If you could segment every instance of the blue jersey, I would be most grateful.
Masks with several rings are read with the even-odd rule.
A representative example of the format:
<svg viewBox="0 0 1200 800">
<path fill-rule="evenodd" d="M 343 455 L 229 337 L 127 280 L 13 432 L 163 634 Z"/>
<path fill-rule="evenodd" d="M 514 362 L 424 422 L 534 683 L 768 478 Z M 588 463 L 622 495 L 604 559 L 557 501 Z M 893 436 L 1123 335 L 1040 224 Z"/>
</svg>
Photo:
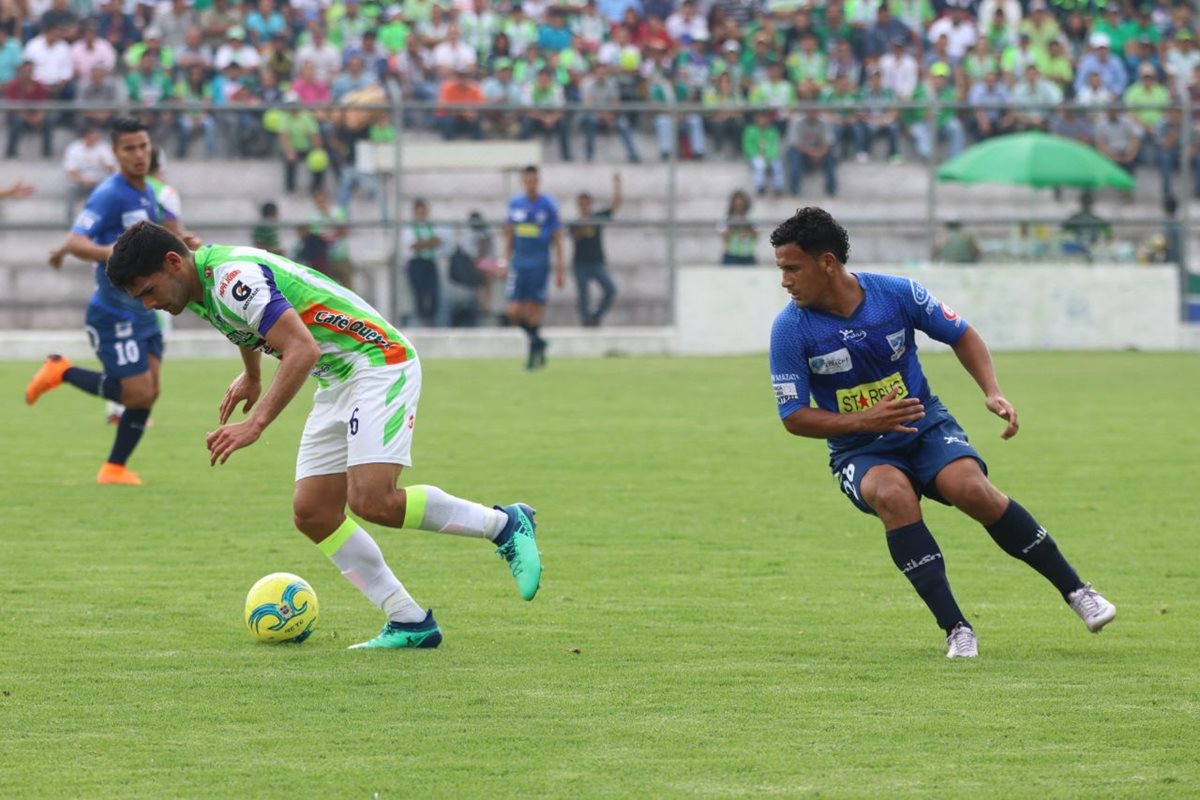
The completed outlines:
<svg viewBox="0 0 1200 800">
<path fill-rule="evenodd" d="M 818 310 L 801 308 L 790 302 L 775 318 L 770 343 L 770 364 L 780 418 L 786 418 L 797 410 L 812 405 L 834 413 L 855 413 L 867 410 L 898 387 L 897 398 L 920 397 L 925 407 L 926 417 L 908 425 L 922 431 L 950 417 L 945 408 L 931 392 L 918 359 L 913 329 L 919 329 L 935 340 L 952 345 L 967 331 L 967 323 L 913 279 L 861 272 L 855 275 L 866 296 L 850 317 L 843 318 Z M 839 453 L 874 443 L 881 450 L 911 442 L 912 434 L 890 433 L 886 434 L 860 434 L 829 439 L 829 447 L 835 462 Z"/>
<path fill-rule="evenodd" d="M 152 186 L 148 183 L 140 190 L 131 185 L 122 174 L 116 173 L 107 178 L 93 190 L 84 208 L 77 217 L 71 232 L 85 235 L 98 245 L 108 245 L 114 243 L 121 233 L 138 221 L 145 220 L 162 223 L 162 214 Z M 99 306 L 110 313 L 136 322 L 153 321 L 154 314 L 143 307 L 142 303 L 111 284 L 105 275 L 104 264 L 98 262 L 94 267 L 96 289 L 91 299 L 91 304 Z"/>
<path fill-rule="evenodd" d="M 541 194 L 531 201 L 524 193 L 514 197 L 509 203 L 507 218 L 513 229 L 512 268 L 517 269 L 539 269 L 548 268 L 550 264 L 549 245 L 552 233 L 561 227 L 557 204 L 547 195 Z"/>
</svg>

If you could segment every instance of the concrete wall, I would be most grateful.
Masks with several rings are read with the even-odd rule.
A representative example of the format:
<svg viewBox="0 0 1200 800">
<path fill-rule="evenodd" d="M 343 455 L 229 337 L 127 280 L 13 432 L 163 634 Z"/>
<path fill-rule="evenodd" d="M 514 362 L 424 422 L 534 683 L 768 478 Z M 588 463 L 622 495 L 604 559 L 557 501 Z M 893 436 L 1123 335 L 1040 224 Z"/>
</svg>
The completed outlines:
<svg viewBox="0 0 1200 800">
<path fill-rule="evenodd" d="M 866 266 L 859 269 L 913 277 L 978 329 L 993 349 L 1176 349 L 1182 345 L 1182 327 L 1179 321 L 1180 288 L 1174 267 L 1028 265 L 985 267 L 920 267 L 901 270 Z M 675 283 L 677 354 L 727 354 L 758 353 L 767 350 L 772 319 L 790 300 L 780 287 L 777 270 L 700 267 L 679 270 Z M 923 346 L 935 345 L 925 338 Z"/>
</svg>

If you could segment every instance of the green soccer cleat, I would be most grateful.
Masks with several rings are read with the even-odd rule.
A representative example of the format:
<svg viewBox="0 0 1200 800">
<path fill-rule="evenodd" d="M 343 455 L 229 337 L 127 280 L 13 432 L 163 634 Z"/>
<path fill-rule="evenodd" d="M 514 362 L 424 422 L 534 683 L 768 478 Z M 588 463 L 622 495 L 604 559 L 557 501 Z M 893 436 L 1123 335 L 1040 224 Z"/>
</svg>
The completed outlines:
<svg viewBox="0 0 1200 800">
<path fill-rule="evenodd" d="M 430 649 L 438 647 L 442 640 L 442 633 L 430 609 L 423 621 L 416 623 L 405 623 L 389 622 L 385 624 L 379 634 L 371 640 L 350 646 L 348 649 L 400 649 L 404 648 L 423 649 Z"/>
<path fill-rule="evenodd" d="M 526 504 L 518 503 L 502 507 L 498 506 L 494 507 L 509 516 L 509 521 L 496 540 L 497 548 L 496 552 L 507 562 L 523 599 L 528 601 L 534 598 L 539 588 L 542 567 L 535 537 L 536 525 L 534 519 L 536 512 Z"/>
</svg>

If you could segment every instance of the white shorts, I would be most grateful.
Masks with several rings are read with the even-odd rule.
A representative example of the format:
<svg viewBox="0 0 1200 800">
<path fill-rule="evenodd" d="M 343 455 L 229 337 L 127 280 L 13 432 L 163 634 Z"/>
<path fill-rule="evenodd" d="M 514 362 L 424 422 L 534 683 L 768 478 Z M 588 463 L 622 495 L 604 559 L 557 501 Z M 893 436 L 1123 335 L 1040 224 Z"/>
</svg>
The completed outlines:
<svg viewBox="0 0 1200 800">
<path fill-rule="evenodd" d="M 314 396 L 314 405 L 305 425 L 297 457 L 296 480 L 321 475 L 344 473 L 349 467 L 371 463 L 384 463 L 411 466 L 411 447 L 421 384 L 420 362 L 415 359 L 400 365 L 364 368 L 345 382 L 318 389 Z"/>
</svg>

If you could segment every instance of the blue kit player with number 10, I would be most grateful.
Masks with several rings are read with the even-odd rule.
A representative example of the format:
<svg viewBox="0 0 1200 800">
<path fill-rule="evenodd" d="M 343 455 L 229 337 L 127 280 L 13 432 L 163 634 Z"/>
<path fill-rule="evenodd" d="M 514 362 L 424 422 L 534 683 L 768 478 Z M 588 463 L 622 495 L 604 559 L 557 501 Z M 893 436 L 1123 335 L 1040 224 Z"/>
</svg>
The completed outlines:
<svg viewBox="0 0 1200 800">
<path fill-rule="evenodd" d="M 1115 619 L 1116 608 L 1077 575 L 1046 530 L 1022 506 L 999 491 L 988 479 L 986 465 L 950 412 L 931 391 L 916 354 L 915 329 L 949 345 L 985 395 L 986 408 L 1008 423 L 1001 438 L 1010 439 L 1018 430 L 1016 410 L 1002 394 L 985 341 L 965 320 L 912 279 L 846 271 L 849 248 L 848 234 L 824 209 L 802 208 L 774 231 L 771 238 L 783 286 L 793 299 L 775 318 L 770 341 L 770 363 L 780 419 L 792 435 L 828 439 L 831 468 L 847 498 L 861 511 L 880 517 L 891 556 L 946 632 L 949 658 L 974 658 L 979 651 L 976 635 L 952 595 L 940 549 L 922 518 L 921 496 L 954 506 L 981 524 L 1005 552 L 1023 561 L 1049 580 L 1093 633 Z"/>
<path fill-rule="evenodd" d="M 151 162 L 151 140 L 145 125 L 132 117 L 119 117 L 113 123 L 111 139 L 119 170 L 94 189 L 67 238 L 66 250 L 78 258 L 95 262 L 95 288 L 86 312 L 86 328 L 102 368 L 101 373 L 73 366 L 67 358 L 55 355 L 48 357 L 26 388 L 26 403 L 33 404 L 44 393 L 66 382 L 84 391 L 124 405 L 110 454 L 97 475 L 97 483 L 139 485 L 140 477 L 125 466 L 141 437 L 158 393 L 163 341 L 156 315 L 109 282 L 105 275 L 105 264 L 120 233 L 138 221 L 164 221 L 153 187 L 146 181 Z"/>
</svg>

